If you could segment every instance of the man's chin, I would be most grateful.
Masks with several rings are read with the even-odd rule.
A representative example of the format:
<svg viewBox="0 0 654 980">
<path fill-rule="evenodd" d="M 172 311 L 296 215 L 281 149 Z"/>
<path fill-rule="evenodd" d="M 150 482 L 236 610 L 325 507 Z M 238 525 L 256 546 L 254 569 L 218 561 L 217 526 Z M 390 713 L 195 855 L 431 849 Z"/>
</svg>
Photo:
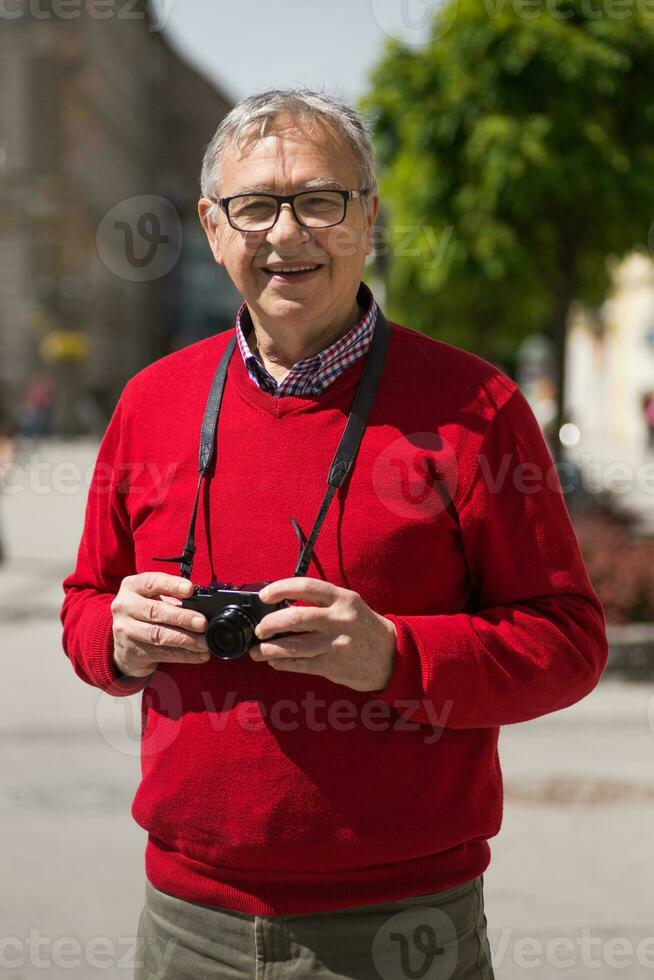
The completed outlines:
<svg viewBox="0 0 654 980">
<path fill-rule="evenodd" d="M 294 319 L 306 321 L 317 318 L 321 314 L 322 306 L 313 299 L 308 297 L 297 296 L 285 298 L 277 297 L 272 301 L 259 303 L 262 316 L 271 321 L 279 320 L 280 323 L 288 323 Z"/>
</svg>

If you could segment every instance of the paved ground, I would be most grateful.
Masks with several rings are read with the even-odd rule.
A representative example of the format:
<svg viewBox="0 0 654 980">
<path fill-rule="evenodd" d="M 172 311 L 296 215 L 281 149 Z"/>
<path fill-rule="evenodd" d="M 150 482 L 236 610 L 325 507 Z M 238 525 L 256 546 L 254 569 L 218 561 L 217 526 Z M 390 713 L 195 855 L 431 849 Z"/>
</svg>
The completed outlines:
<svg viewBox="0 0 654 980">
<path fill-rule="evenodd" d="M 18 978 L 131 978 L 131 950 L 142 899 L 144 833 L 129 814 L 139 775 L 137 728 L 139 697 L 112 700 L 77 678 L 61 650 L 57 614 L 61 598 L 60 581 L 70 568 L 81 527 L 85 495 L 84 475 L 94 446 L 83 444 L 40 452 L 23 471 L 23 488 L 0 501 L 11 561 L 0 573 L 0 653 L 3 665 L 2 710 L 0 717 L 0 835 L 2 842 L 0 905 L 0 976 Z M 606 680 L 580 704 L 526 724 L 504 727 L 500 737 L 506 792 L 504 825 L 492 844 L 493 861 L 485 876 L 488 926 L 498 980 L 521 978 L 654 978 L 654 686 Z M 61 462 L 68 463 L 68 493 L 54 470 Z M 79 471 L 78 489 L 73 489 L 75 466 Z"/>
</svg>

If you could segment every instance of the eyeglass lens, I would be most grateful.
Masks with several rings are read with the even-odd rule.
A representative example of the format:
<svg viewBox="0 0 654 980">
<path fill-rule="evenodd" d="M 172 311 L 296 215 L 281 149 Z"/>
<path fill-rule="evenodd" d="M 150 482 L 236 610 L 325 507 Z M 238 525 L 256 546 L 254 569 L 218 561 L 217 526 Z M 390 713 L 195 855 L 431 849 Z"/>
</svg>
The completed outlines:
<svg viewBox="0 0 654 980">
<path fill-rule="evenodd" d="M 294 203 L 296 215 L 301 223 L 310 227 L 325 227 L 339 223 L 344 219 L 346 203 L 342 195 L 336 192 L 324 191 L 315 192 L 311 191 L 302 193 L 296 197 Z M 233 224 L 242 230 L 254 231 L 267 229 L 273 225 L 277 212 L 277 202 L 275 198 L 264 195 L 246 195 L 232 199 L 229 204 L 229 215 Z"/>
</svg>

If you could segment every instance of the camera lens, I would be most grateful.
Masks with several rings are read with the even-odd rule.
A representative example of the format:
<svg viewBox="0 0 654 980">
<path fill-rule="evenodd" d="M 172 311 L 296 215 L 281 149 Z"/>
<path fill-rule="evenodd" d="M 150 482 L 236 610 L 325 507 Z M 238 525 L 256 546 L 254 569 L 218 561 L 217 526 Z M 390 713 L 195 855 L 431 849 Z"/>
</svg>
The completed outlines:
<svg viewBox="0 0 654 980">
<path fill-rule="evenodd" d="M 226 607 L 208 623 L 206 636 L 207 644 L 211 652 L 220 659 L 229 660 L 242 656 L 251 646 L 255 637 L 256 621 L 244 610 L 240 607 L 232 605 Z"/>
</svg>

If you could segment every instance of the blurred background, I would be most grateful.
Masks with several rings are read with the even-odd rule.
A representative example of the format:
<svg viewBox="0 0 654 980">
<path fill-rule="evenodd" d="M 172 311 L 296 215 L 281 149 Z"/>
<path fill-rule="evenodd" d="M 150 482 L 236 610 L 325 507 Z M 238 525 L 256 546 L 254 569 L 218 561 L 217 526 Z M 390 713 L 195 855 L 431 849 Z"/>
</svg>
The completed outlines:
<svg viewBox="0 0 654 980">
<path fill-rule="evenodd" d="M 114 700 L 78 680 L 62 651 L 58 617 L 62 579 L 73 568 L 95 453 L 122 386 L 139 368 L 179 347 L 232 327 L 240 299 L 209 251 L 196 211 L 202 151 L 222 118 L 240 97 L 274 87 L 311 86 L 342 96 L 365 111 L 374 129 L 383 203 L 366 277 L 390 318 L 488 359 L 517 381 L 532 406 L 552 452 L 589 573 L 606 611 L 611 647 L 608 669 L 595 691 L 576 706 L 500 732 L 506 814 L 485 879 L 488 929 L 497 977 L 645 977 L 654 973 L 654 895 L 651 833 L 654 805 L 654 6 L 645 0 L 371 0 L 240 4 L 206 0 L 0 0 L 0 614 L 3 672 L 0 809 L 3 885 L 0 897 L 0 976 L 132 976 L 131 947 L 143 898 L 145 834 L 128 813 L 139 774 L 140 695 Z"/>
</svg>

